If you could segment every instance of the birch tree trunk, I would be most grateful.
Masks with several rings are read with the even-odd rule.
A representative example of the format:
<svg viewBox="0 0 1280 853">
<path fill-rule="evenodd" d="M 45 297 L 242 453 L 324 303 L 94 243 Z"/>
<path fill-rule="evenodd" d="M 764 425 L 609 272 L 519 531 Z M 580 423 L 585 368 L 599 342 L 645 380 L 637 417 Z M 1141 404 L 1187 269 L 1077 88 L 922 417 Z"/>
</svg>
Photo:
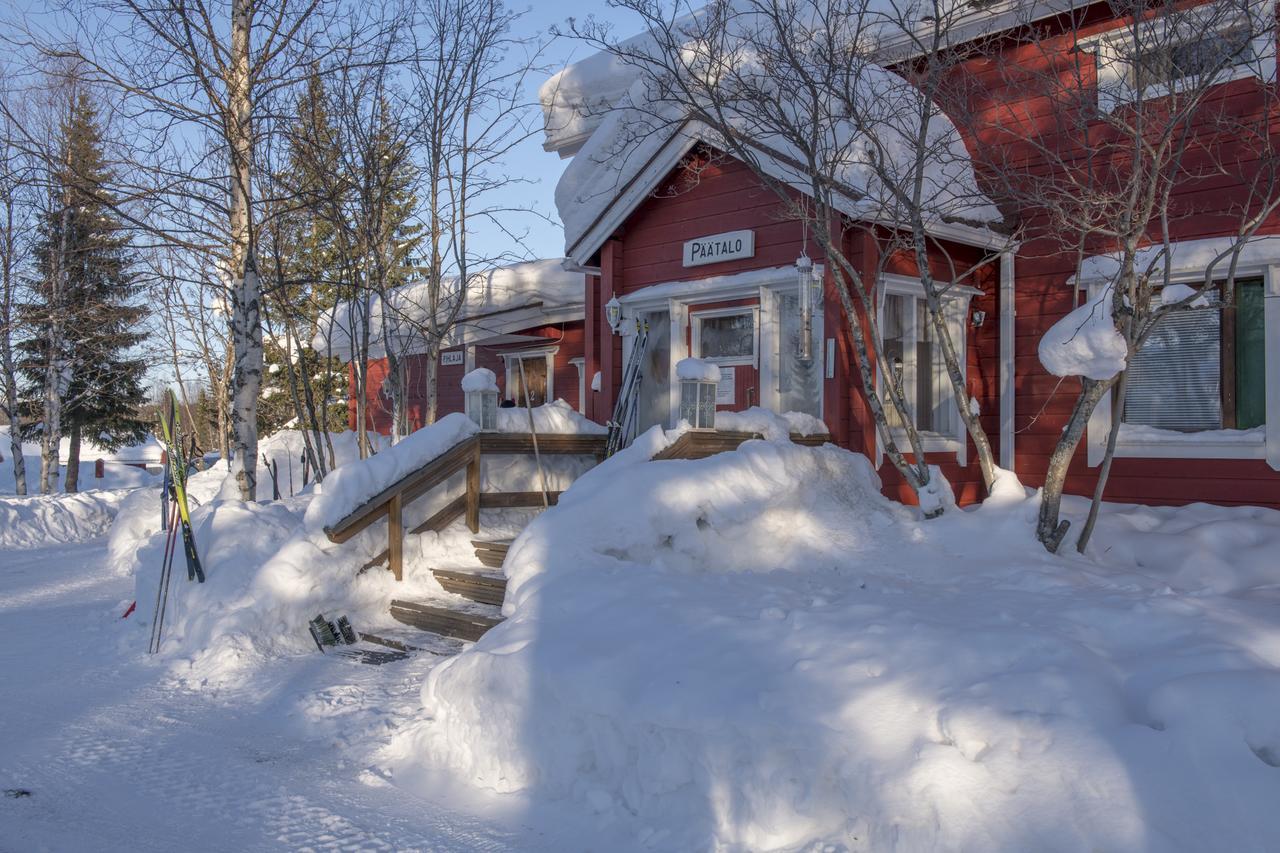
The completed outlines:
<svg viewBox="0 0 1280 853">
<path fill-rule="evenodd" d="M 231 53 L 227 87 L 228 106 L 227 125 L 231 158 L 230 213 L 232 266 L 233 270 L 231 330 L 234 360 L 232 376 L 230 422 L 234 455 L 231 465 L 242 501 L 256 498 L 257 436 L 257 403 L 260 392 L 263 352 L 261 325 L 261 289 L 252 240 L 251 185 L 252 150 L 250 56 L 251 17 L 248 0 L 233 0 L 231 20 Z"/>
<path fill-rule="evenodd" d="M 66 289 L 66 246 L 69 223 L 69 208 L 64 202 L 61 214 L 61 233 L 49 277 L 50 291 L 47 298 L 48 323 L 46 328 L 48 353 L 44 374 L 42 423 L 41 494 L 55 494 L 58 489 L 60 443 L 62 435 L 62 412 L 63 392 L 68 379 L 63 357 L 63 300 Z"/>
<path fill-rule="evenodd" d="M 19 403 L 16 365 L 13 354 L 11 333 L 13 326 L 14 293 L 16 284 L 14 272 L 15 226 L 12 201 L 6 197 L 5 206 L 3 268 L 0 272 L 0 285 L 4 289 L 0 293 L 0 370 L 3 374 L 5 403 L 4 408 L 10 422 L 9 434 L 16 495 L 23 496 L 27 494 L 25 459 L 23 453 L 18 408 Z"/>
</svg>

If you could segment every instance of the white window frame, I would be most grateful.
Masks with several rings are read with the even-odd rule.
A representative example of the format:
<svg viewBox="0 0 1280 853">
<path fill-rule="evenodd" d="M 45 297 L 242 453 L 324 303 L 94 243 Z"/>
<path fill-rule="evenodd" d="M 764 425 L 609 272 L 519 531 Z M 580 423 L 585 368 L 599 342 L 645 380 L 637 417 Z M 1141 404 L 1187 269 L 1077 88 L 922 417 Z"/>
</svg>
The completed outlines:
<svg viewBox="0 0 1280 853">
<path fill-rule="evenodd" d="M 1210 3 L 1177 12 L 1178 23 L 1194 30 L 1199 23 L 1204 27 L 1214 24 L 1219 32 L 1241 23 L 1255 28 L 1255 36 L 1251 42 L 1252 57 L 1222 70 L 1214 86 L 1252 76 L 1264 81 L 1274 80 L 1276 71 L 1274 15 L 1274 4 L 1252 3 L 1247 14 L 1259 16 L 1253 23 L 1246 18 L 1246 11 L 1236 4 Z M 1130 24 L 1126 26 L 1078 41 L 1080 48 L 1093 51 L 1096 62 L 1098 106 L 1108 113 L 1127 103 L 1155 99 L 1177 93 L 1187 88 L 1182 81 L 1150 85 L 1136 91 L 1129 81 L 1132 62 L 1133 32 Z M 1170 16 L 1165 15 L 1140 24 L 1142 32 L 1158 42 L 1171 25 Z M 1257 20 L 1266 21 L 1268 13 L 1272 19 L 1267 26 L 1258 25 Z"/>
<path fill-rule="evenodd" d="M 953 343 L 959 347 L 959 367 L 967 389 L 969 306 L 972 297 L 983 292 L 975 288 L 953 284 L 941 298 L 945 306 L 953 305 L 956 318 L 951 324 Z M 954 415 L 955 421 L 954 430 L 950 433 L 923 431 L 919 433 L 924 453 L 954 452 L 961 466 L 967 465 L 967 430 L 963 419 L 957 411 Z M 884 273 L 878 281 L 876 304 L 878 327 L 883 335 L 885 296 L 905 296 L 920 300 L 925 298 L 923 284 L 915 278 Z M 937 389 L 938 405 L 954 407 L 954 396 L 949 381 Z M 906 430 L 894 429 L 890 431 L 895 443 L 909 452 Z M 877 429 L 877 469 L 882 464 L 884 452 L 883 442 Z M 915 383 L 912 379 L 904 390 L 908 400 L 915 399 Z M 882 378 L 878 373 L 876 381 L 878 393 L 882 393 Z M 914 311 L 910 321 L 914 330 Z"/>
<path fill-rule="evenodd" d="M 1280 471 L 1280 384 L 1275 377 L 1280 377 L 1280 263 L 1274 264 L 1240 264 L 1235 273 L 1235 280 L 1262 278 L 1264 285 L 1264 360 L 1266 403 L 1266 421 L 1262 439 L 1252 442 L 1223 440 L 1210 434 L 1200 438 L 1181 437 L 1175 440 L 1137 440 L 1125 438 L 1123 428 L 1118 436 L 1114 456 L 1120 458 L 1265 459 L 1271 468 Z M 1088 465 L 1095 468 L 1102 463 L 1114 413 L 1111 393 L 1107 394 L 1095 409 L 1088 423 L 1086 434 Z M 1204 271 L 1184 270 L 1171 275 L 1167 283 L 1199 285 L 1204 279 Z M 1105 281 L 1088 282 L 1086 289 L 1089 298 L 1095 298 L 1109 283 Z"/>
<path fill-rule="evenodd" d="M 580 356 L 569 359 L 569 363 L 576 368 L 578 377 L 578 384 L 579 398 L 577 410 L 581 414 L 585 415 L 586 407 L 586 388 L 585 365 L 585 357 Z"/>
<path fill-rule="evenodd" d="M 720 366 L 744 366 L 759 367 L 760 342 L 760 305 L 747 305 L 728 308 L 693 311 L 689 313 L 691 328 L 691 351 L 698 354 L 701 350 L 702 322 L 708 319 L 748 315 L 752 316 L 752 352 L 750 356 L 721 357 L 699 357 Z"/>
<path fill-rule="evenodd" d="M 655 284 L 620 297 L 623 307 L 623 363 L 629 360 L 634 340 L 634 319 L 642 313 L 659 310 L 668 310 L 670 326 L 670 373 L 668 379 L 671 419 L 668 427 L 674 427 L 678 417 L 680 385 L 676 373 L 676 366 L 680 360 L 690 355 L 692 340 L 690 305 L 757 297 L 759 301 L 756 334 L 760 395 L 758 405 L 776 412 L 779 406 L 777 337 L 778 327 L 773 297 L 777 292 L 797 288 L 796 266 L 787 265 L 724 275 Z M 827 382 L 835 378 L 837 361 L 833 347 L 828 351 L 829 359 L 816 403 L 818 412 L 825 412 Z M 820 299 L 814 310 L 814 334 L 821 340 L 824 333 L 825 301 Z M 815 263 L 814 276 L 823 277 L 823 266 Z M 734 311 L 756 306 L 741 306 Z"/>
<path fill-rule="evenodd" d="M 505 372 L 504 398 L 510 400 L 516 399 L 511 396 L 518 370 L 513 363 L 519 359 L 534 359 L 540 356 L 545 358 L 547 369 L 547 386 L 545 396 L 546 402 L 550 403 L 556 399 L 554 389 L 554 358 L 560 346 L 549 346 L 506 352 L 501 354 L 504 360 Z M 515 401 L 522 406 L 524 401 Z"/>
</svg>

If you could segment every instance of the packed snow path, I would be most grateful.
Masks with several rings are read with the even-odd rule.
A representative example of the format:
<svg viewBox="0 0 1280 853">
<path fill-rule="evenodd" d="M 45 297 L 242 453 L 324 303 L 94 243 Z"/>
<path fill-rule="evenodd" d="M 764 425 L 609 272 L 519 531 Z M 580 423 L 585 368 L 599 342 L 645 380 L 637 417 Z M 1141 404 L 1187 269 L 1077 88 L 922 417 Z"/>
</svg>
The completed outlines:
<svg viewBox="0 0 1280 853">
<path fill-rule="evenodd" d="M 0 679 L 6 687 L 0 714 L 0 810 L 0 851 L 149 850 L 578 850 L 572 839 L 590 831 L 570 815 L 527 811 L 525 801 L 452 791 L 429 803 L 386 783 L 368 757 L 401 725 L 421 713 L 417 689 L 437 659 L 427 654 L 377 668 L 333 657 L 283 658 L 263 668 L 249 684 L 232 692 L 185 688 L 165 666 L 148 660 L 122 641 L 131 636 L 113 624 L 132 595 L 132 580 L 109 573 L 103 541 L 0 554 L 0 619 L 6 628 L 0 650 Z"/>
</svg>

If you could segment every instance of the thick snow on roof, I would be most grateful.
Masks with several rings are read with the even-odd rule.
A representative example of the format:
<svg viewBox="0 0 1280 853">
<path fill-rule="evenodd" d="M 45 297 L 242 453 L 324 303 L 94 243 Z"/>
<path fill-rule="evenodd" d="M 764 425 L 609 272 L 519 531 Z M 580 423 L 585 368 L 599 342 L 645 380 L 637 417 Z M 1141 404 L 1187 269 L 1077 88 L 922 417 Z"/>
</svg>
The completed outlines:
<svg viewBox="0 0 1280 853">
<path fill-rule="evenodd" d="M 654 186 L 693 144 L 700 140 L 722 150 L 732 150 L 726 139 L 688 115 L 685 107 L 651 88 L 663 73 L 661 60 L 655 59 L 655 74 L 640 74 L 633 65 L 642 61 L 637 47 L 630 67 L 610 57 L 583 61 L 577 75 L 564 72 L 556 78 L 559 87 L 590 92 L 589 73 L 595 70 L 608 75 L 599 89 L 612 91 L 630 70 L 633 83 L 600 120 L 557 184 L 556 204 L 566 232 L 566 252 L 581 262 L 595 246 L 579 245 L 624 190 Z M 849 216 L 893 222 L 901 221 L 900 202 L 871 163 L 875 155 L 896 182 L 907 183 L 915 165 L 914 122 L 923 94 L 901 77 L 872 62 L 865 62 L 849 71 L 853 94 L 842 101 L 833 91 L 830 104 L 813 104 L 801 97 L 775 99 L 797 113 L 787 120 L 792 126 L 810 125 L 809 115 L 818 114 L 812 146 L 823 173 L 834 177 L 835 205 Z M 768 174 L 806 193 L 811 187 L 805 172 L 796 165 L 807 159 L 791 140 L 774 133 L 778 120 L 752 113 L 753 92 L 792 88 L 792 82 L 779 77 L 777 69 L 764 70 L 744 37 L 731 80 L 737 102 L 724 104 L 725 119 L 738 137 L 751 140 L 751 155 Z M 994 221 L 1001 218 L 994 204 L 979 190 L 968 151 L 953 122 L 939 111 L 933 109 L 928 136 L 924 195 L 927 221 Z M 873 140 L 851 122 L 842 118 L 852 106 L 863 118 L 862 127 L 876 127 Z M 744 14 L 733 22 L 747 32 L 753 16 Z"/>
<path fill-rule="evenodd" d="M 565 313 L 581 312 L 586 287 L 582 273 L 566 271 L 561 258 L 539 260 L 498 267 L 471 277 L 455 327 L 446 338 L 446 346 L 461 345 L 557 319 Z M 370 357 L 381 358 L 387 353 L 382 331 L 385 314 L 393 348 L 401 355 L 420 351 L 425 347 L 421 330 L 428 323 L 430 301 L 426 282 L 415 282 L 393 290 L 385 304 L 374 295 L 364 303 L 343 303 L 337 306 L 332 317 L 324 318 L 311 346 L 322 352 L 331 344 L 334 355 L 348 359 L 365 311 L 369 315 Z M 445 279 L 439 312 L 444 321 L 459 297 L 457 278 Z"/>
</svg>

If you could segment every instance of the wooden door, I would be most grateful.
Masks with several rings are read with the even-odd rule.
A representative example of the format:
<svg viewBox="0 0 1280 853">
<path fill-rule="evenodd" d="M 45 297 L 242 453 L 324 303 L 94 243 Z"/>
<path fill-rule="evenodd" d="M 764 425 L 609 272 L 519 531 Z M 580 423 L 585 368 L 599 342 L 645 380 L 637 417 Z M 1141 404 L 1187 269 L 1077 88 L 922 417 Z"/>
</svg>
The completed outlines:
<svg viewBox="0 0 1280 853">
<path fill-rule="evenodd" d="M 523 376 L 528 383 L 529 401 L 532 406 L 541 406 L 547 402 L 547 358 L 543 353 L 533 356 L 511 360 L 509 386 L 511 397 L 517 405 L 522 407 L 526 405 L 525 391 L 521 381 L 521 365 L 523 365 Z"/>
<path fill-rule="evenodd" d="M 760 404 L 759 343 L 759 320 L 758 299 L 689 306 L 689 351 L 694 356 L 715 363 L 721 367 L 723 379 L 717 394 L 717 410 L 740 411 Z"/>
</svg>

